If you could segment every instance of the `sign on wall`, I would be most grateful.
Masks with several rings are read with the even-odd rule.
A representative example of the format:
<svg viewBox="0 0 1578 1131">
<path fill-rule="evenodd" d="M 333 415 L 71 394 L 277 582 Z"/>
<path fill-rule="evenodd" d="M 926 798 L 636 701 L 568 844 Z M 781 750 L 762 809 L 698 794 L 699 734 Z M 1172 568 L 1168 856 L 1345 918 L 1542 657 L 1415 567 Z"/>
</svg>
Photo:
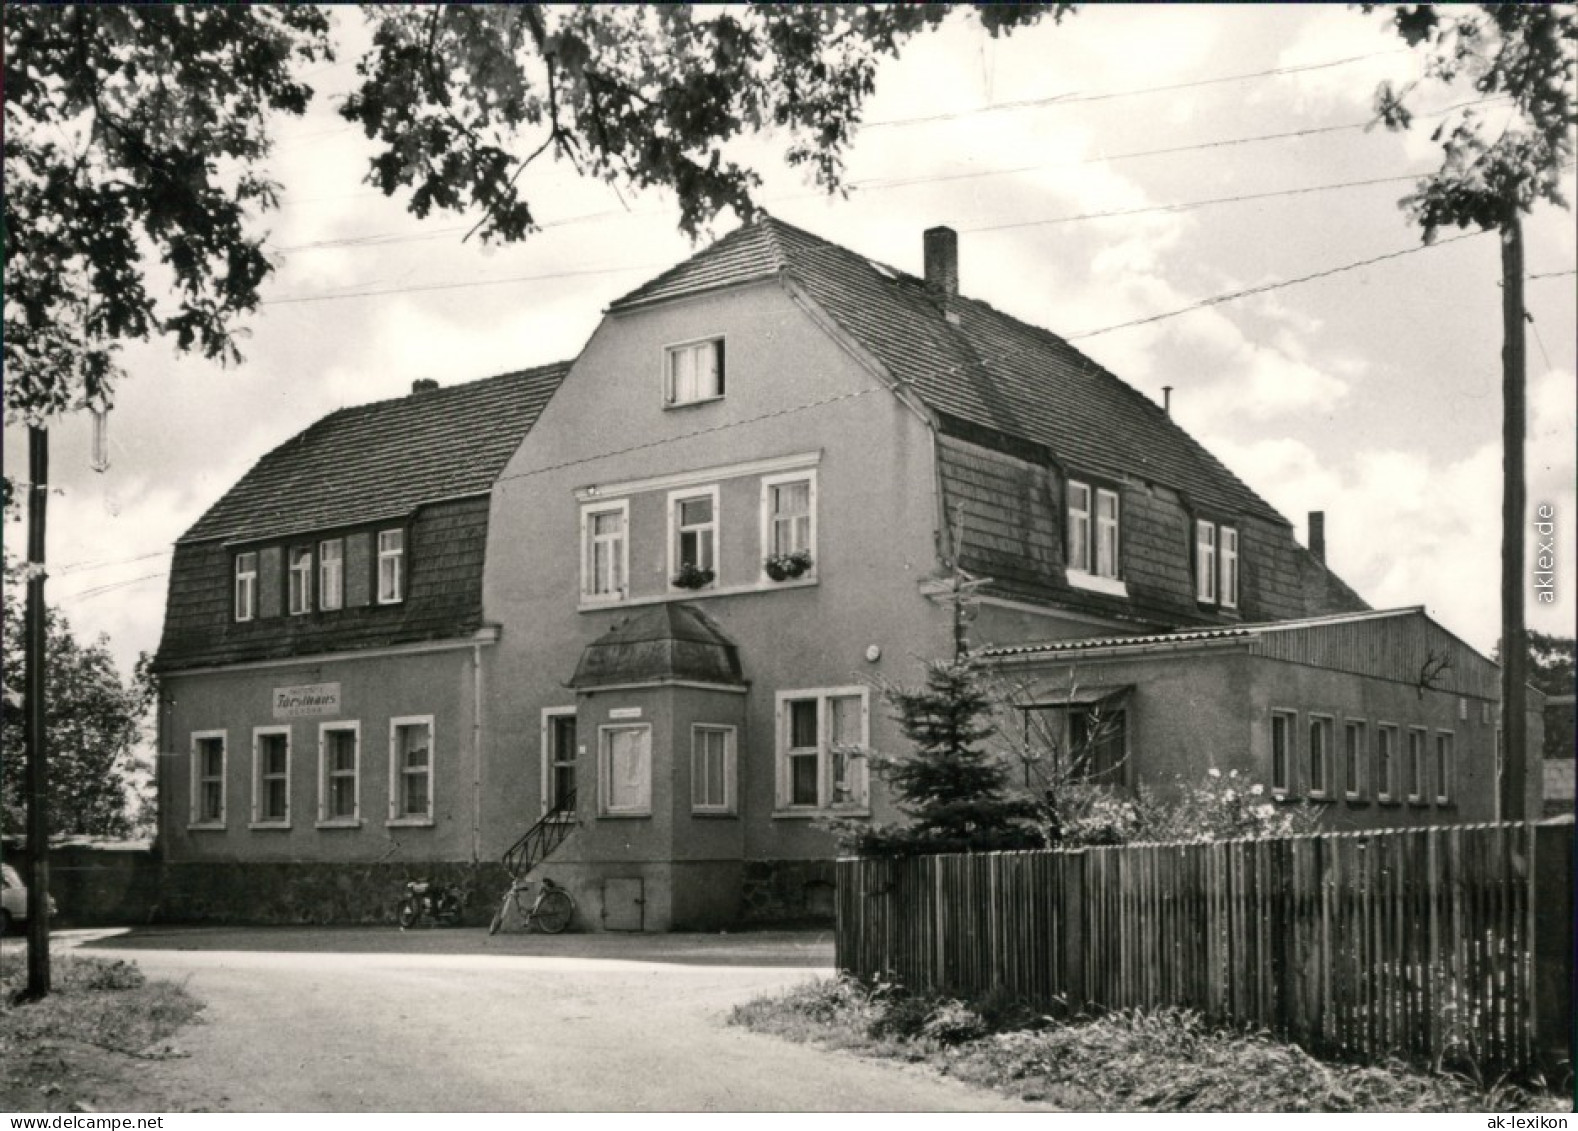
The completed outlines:
<svg viewBox="0 0 1578 1131">
<path fill-rule="evenodd" d="M 341 710 L 341 686 L 339 682 L 325 683 L 273 688 L 273 717 L 278 719 L 338 715 Z"/>
</svg>

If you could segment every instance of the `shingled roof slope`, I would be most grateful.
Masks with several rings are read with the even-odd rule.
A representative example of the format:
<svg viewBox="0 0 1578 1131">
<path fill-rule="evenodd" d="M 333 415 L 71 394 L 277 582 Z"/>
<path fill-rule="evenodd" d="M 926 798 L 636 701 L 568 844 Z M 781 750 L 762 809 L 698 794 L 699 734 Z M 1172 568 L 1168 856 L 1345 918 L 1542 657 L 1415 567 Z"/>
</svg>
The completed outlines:
<svg viewBox="0 0 1578 1131">
<path fill-rule="evenodd" d="M 406 514 L 421 503 L 486 492 L 491 486 L 571 367 L 568 361 L 344 409 L 327 416 L 267 454 L 184 534 L 180 541 L 241 540 L 354 525 Z"/>
<path fill-rule="evenodd" d="M 782 274 L 796 282 L 899 381 L 942 417 L 945 430 L 951 418 L 1043 446 L 1075 471 L 1116 478 L 1132 474 L 1177 488 L 1201 506 L 1258 515 L 1287 526 L 1287 520 L 1232 473 L 1152 401 L 1054 334 L 1003 313 L 986 303 L 959 296 L 942 309 L 920 278 L 885 266 L 770 216 L 741 228 L 611 304 L 612 312 Z"/>
</svg>

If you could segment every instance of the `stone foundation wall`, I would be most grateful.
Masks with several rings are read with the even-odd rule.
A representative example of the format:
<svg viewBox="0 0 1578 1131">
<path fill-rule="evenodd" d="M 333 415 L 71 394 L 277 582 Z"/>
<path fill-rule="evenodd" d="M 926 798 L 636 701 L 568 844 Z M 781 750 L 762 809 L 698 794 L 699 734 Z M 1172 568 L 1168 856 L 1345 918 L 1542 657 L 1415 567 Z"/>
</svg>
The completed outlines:
<svg viewBox="0 0 1578 1131">
<path fill-rule="evenodd" d="M 832 925 L 834 918 L 835 867 L 832 859 L 782 860 L 747 861 L 744 866 L 742 921 L 747 924 L 808 923 Z"/>
<path fill-rule="evenodd" d="M 282 924 L 394 924 L 406 881 L 423 879 L 457 886 L 466 894 L 464 925 L 487 925 L 509 882 L 508 872 L 499 863 L 435 862 L 425 864 L 316 862 L 274 863 L 203 862 L 167 864 L 163 871 L 163 885 L 153 917 L 162 922 L 189 923 Z"/>
</svg>

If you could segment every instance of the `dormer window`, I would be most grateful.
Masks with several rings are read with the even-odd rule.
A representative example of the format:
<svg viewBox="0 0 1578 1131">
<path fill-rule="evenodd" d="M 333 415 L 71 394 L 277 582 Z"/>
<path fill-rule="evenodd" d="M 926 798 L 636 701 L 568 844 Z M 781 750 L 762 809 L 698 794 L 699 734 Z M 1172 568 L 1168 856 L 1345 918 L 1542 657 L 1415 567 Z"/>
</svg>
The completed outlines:
<svg viewBox="0 0 1578 1131">
<path fill-rule="evenodd" d="M 241 553 L 236 556 L 235 577 L 235 618 L 238 622 L 253 620 L 257 613 L 257 594 L 258 556 L 256 551 Z"/>
<path fill-rule="evenodd" d="M 1091 558 L 1090 545 L 1090 511 L 1091 491 L 1087 484 L 1071 481 L 1068 486 L 1068 569 L 1090 573 Z"/>
<path fill-rule="evenodd" d="M 1237 609 L 1239 601 L 1239 559 L 1237 528 L 1204 520 L 1196 520 L 1195 559 L 1196 599 L 1203 604 L 1217 604 L 1224 609 Z"/>
<path fill-rule="evenodd" d="M 676 406 L 722 398 L 725 388 L 724 342 L 722 337 L 670 347 L 666 350 L 664 398 L 667 406 Z"/>
<path fill-rule="evenodd" d="M 288 584 L 288 612 L 292 615 L 302 615 L 311 611 L 313 561 L 312 548 L 308 546 L 294 546 L 289 549 Z"/>
<path fill-rule="evenodd" d="M 339 610 L 343 606 L 344 588 L 343 556 L 344 540 L 337 538 L 319 542 L 319 608 L 328 611 Z"/>
<path fill-rule="evenodd" d="M 403 597 L 403 578 L 404 538 L 402 530 L 396 529 L 378 532 L 378 577 L 377 600 L 379 604 L 399 603 Z"/>
<path fill-rule="evenodd" d="M 1096 574 L 1104 578 L 1117 579 L 1119 571 L 1119 500 L 1116 492 L 1098 488 L 1096 492 Z"/>
<path fill-rule="evenodd" d="M 1126 597 L 1126 588 L 1120 579 L 1120 498 L 1116 490 L 1091 486 L 1087 483 L 1069 480 L 1067 492 L 1067 575 L 1070 585 Z"/>
</svg>

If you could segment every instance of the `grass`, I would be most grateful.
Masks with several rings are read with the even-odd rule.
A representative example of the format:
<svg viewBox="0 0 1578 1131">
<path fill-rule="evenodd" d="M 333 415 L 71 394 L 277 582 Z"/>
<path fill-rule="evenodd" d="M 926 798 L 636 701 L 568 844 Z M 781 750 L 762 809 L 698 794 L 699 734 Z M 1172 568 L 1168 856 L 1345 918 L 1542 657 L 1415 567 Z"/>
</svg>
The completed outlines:
<svg viewBox="0 0 1578 1131">
<path fill-rule="evenodd" d="M 155 1092 L 136 1062 L 182 1055 L 169 1042 L 176 1031 L 196 1018 L 202 1004 L 178 984 L 148 979 L 134 963 L 52 953 L 52 993 L 40 1001 L 23 1003 L 16 1000 L 26 981 L 25 953 L 9 950 L 0 969 L 0 1109 L 15 1111 L 97 1110 L 102 1103 L 119 1110 L 177 1110 L 176 1102 Z"/>
<path fill-rule="evenodd" d="M 1055 1022 L 1006 999 L 970 1004 L 946 997 L 911 995 L 893 986 L 868 987 L 848 978 L 811 981 L 778 996 L 757 999 L 736 1008 L 730 1022 L 758 1031 L 866 1055 L 924 1062 L 964 1081 L 1071 1110 L 1115 1112 L 1448 1112 L 1498 1110 L 1571 1110 L 1553 1096 L 1502 1085 L 1486 1088 L 1454 1075 L 1420 1071 L 1399 1063 L 1365 1066 L 1331 1064 L 1264 1034 L 1208 1024 L 1196 1013 L 1180 1009 L 1126 1010 L 1069 1022 Z"/>
</svg>

